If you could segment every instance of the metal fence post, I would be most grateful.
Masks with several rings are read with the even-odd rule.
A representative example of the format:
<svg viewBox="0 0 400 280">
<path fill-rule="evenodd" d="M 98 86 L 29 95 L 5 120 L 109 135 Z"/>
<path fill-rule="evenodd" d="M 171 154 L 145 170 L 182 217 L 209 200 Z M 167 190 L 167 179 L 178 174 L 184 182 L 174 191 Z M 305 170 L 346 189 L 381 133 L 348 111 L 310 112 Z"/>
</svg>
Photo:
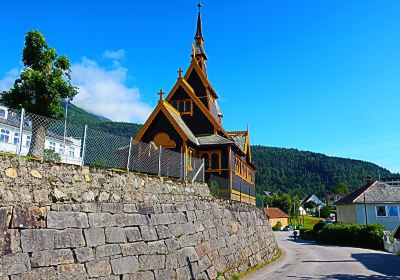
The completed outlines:
<svg viewBox="0 0 400 280">
<path fill-rule="evenodd" d="M 25 109 L 23 108 L 22 107 L 20 120 L 19 135 L 19 144 L 17 148 L 17 154 L 19 158 L 21 157 L 22 149 L 23 134 L 23 130 L 25 115 Z"/>
<path fill-rule="evenodd" d="M 84 164 L 84 161 L 86 149 L 86 145 L 87 131 L 88 126 L 86 125 L 85 124 L 84 131 L 84 137 L 83 142 L 82 153 L 81 166 L 85 165 Z"/>
<path fill-rule="evenodd" d="M 183 178 L 182 178 L 185 182 L 186 180 L 186 174 L 187 176 L 186 171 L 186 163 L 187 165 L 186 158 L 186 152 L 184 152 L 182 153 L 183 157 Z"/>
<path fill-rule="evenodd" d="M 129 146 L 128 156 L 127 163 L 127 171 L 129 172 L 130 163 L 131 153 L 132 143 L 133 139 L 131 136 Z"/>
<path fill-rule="evenodd" d="M 158 176 L 161 176 L 161 160 L 162 148 L 163 147 L 159 146 L 159 154 L 158 169 Z"/>
<path fill-rule="evenodd" d="M 203 167 L 202 174 L 202 181 L 204 184 L 205 180 L 205 160 L 206 159 L 202 158 L 202 169 Z"/>
</svg>

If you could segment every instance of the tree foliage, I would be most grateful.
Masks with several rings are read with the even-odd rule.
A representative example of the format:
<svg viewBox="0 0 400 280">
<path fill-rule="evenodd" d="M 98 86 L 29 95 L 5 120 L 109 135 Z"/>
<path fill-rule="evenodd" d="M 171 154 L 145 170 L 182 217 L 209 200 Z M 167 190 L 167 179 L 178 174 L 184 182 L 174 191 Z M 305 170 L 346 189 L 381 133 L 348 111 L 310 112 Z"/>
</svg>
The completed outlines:
<svg viewBox="0 0 400 280">
<path fill-rule="evenodd" d="M 323 218 L 328 218 L 330 217 L 330 213 L 331 211 L 330 207 L 326 205 L 326 206 L 321 207 L 320 212 L 320 216 Z"/>
<path fill-rule="evenodd" d="M 276 191 L 289 193 L 291 195 L 297 195 L 302 198 L 314 193 L 318 196 L 323 197 L 330 192 L 342 181 L 347 182 L 350 192 L 365 184 L 364 180 L 368 175 L 378 179 L 379 171 L 382 176 L 387 177 L 395 175 L 386 170 L 372 163 L 356 160 L 334 157 L 329 157 L 322 154 L 291 149 L 267 147 L 263 146 L 252 146 L 253 161 L 257 167 L 256 174 L 256 185 L 258 194 L 267 191 L 274 192 Z"/>
<path fill-rule="evenodd" d="M 346 195 L 350 193 L 349 188 L 346 182 L 342 181 L 332 190 L 332 193 L 342 195 Z"/>
<path fill-rule="evenodd" d="M 55 49 L 48 46 L 44 37 L 38 30 L 31 30 L 26 34 L 24 47 L 22 57 L 24 68 L 11 89 L 2 93 L 0 101 L 9 107 L 14 108 L 24 108 L 29 112 L 50 118 L 60 118 L 64 115 L 60 100 L 68 98 L 71 99 L 77 94 L 77 88 L 71 85 L 71 64 L 66 56 L 58 56 Z M 39 120 L 32 118 L 32 140 L 29 155 L 39 158 L 43 158 L 45 137 L 47 127 L 50 121 L 43 118 Z"/>
<path fill-rule="evenodd" d="M 71 77 L 70 62 L 66 56 L 58 56 L 55 49 L 48 46 L 44 37 L 38 30 L 33 30 L 28 32 L 25 38 L 25 46 L 23 50 L 22 60 L 24 67 L 19 77 L 15 82 L 12 88 L 2 94 L 1 101 L 6 105 L 13 108 L 24 108 L 29 112 L 52 118 L 62 118 L 63 112 L 60 100 L 68 98 L 71 99 L 77 94 L 77 88 L 71 85 L 70 81 Z"/>
</svg>

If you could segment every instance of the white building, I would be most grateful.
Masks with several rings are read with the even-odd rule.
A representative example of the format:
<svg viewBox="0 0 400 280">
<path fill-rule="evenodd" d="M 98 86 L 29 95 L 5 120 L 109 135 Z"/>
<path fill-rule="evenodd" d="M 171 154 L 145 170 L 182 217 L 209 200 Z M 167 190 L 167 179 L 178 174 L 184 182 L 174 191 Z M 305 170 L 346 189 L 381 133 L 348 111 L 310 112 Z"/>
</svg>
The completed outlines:
<svg viewBox="0 0 400 280">
<path fill-rule="evenodd" d="M 4 105 L 0 104 L 0 153 L 11 154 L 17 154 L 19 145 L 21 140 L 21 155 L 27 155 L 31 144 L 32 136 L 31 126 L 29 122 L 25 122 L 23 132 L 21 138 L 20 131 L 20 115 L 10 110 Z M 50 149 L 61 155 L 60 156 L 63 163 L 81 165 L 81 140 L 76 139 L 71 137 L 67 137 L 64 139 L 63 135 L 58 135 L 47 130 L 45 141 L 45 149 Z"/>
<path fill-rule="evenodd" d="M 339 222 L 359 224 L 381 224 L 388 230 L 395 231 L 400 224 L 400 178 L 391 178 L 379 181 L 371 182 L 353 192 L 336 202 L 337 210 L 337 217 Z"/>
</svg>

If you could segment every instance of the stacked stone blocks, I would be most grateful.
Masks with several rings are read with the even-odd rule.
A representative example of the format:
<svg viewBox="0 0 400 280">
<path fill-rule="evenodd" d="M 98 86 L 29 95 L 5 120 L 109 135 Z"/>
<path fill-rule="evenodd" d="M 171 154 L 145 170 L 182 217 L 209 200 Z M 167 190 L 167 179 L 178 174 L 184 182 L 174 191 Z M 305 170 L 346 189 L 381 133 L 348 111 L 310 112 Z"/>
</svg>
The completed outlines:
<svg viewBox="0 0 400 280">
<path fill-rule="evenodd" d="M 251 206 L 236 204 L 215 200 L 210 196 L 206 184 L 193 184 L 136 174 L 122 174 L 103 171 L 93 171 L 69 166 L 32 162 L 16 162 L 8 158 L 0 158 L 0 279 L 110 279 L 216 279 L 218 274 L 229 277 L 270 259 L 277 253 L 277 246 L 269 224 L 262 212 Z M 12 167 L 19 175 L 9 178 L 4 171 Z M 35 170 L 42 178 L 31 177 L 31 170 Z M 32 192 L 19 195 L 20 190 L 25 188 Z M 16 201 L 17 195 L 25 197 Z M 34 195 L 36 191 L 46 195 Z M 138 183 L 127 184 L 127 181 Z"/>
</svg>

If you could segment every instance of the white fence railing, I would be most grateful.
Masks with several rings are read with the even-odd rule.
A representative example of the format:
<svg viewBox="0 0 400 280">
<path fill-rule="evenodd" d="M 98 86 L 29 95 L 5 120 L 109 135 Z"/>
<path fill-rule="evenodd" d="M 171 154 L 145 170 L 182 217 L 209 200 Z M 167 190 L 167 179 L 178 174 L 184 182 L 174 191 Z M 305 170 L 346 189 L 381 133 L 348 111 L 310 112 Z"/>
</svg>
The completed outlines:
<svg viewBox="0 0 400 280">
<path fill-rule="evenodd" d="M 60 120 L 51 119 L 21 110 L 7 109 L 6 113 L 0 117 L 0 153 L 15 154 L 21 156 L 31 155 L 33 150 L 40 154 L 45 160 L 54 161 L 70 164 L 90 166 L 100 168 L 122 169 L 122 170 L 145 173 L 188 180 L 204 181 L 204 165 L 201 159 L 193 157 L 187 159 L 185 153 L 173 151 L 159 147 L 152 143 L 143 143 L 134 141 L 132 137 L 125 137 L 108 133 L 98 129 L 94 129 L 87 125 L 76 125 L 71 118 Z"/>
</svg>

